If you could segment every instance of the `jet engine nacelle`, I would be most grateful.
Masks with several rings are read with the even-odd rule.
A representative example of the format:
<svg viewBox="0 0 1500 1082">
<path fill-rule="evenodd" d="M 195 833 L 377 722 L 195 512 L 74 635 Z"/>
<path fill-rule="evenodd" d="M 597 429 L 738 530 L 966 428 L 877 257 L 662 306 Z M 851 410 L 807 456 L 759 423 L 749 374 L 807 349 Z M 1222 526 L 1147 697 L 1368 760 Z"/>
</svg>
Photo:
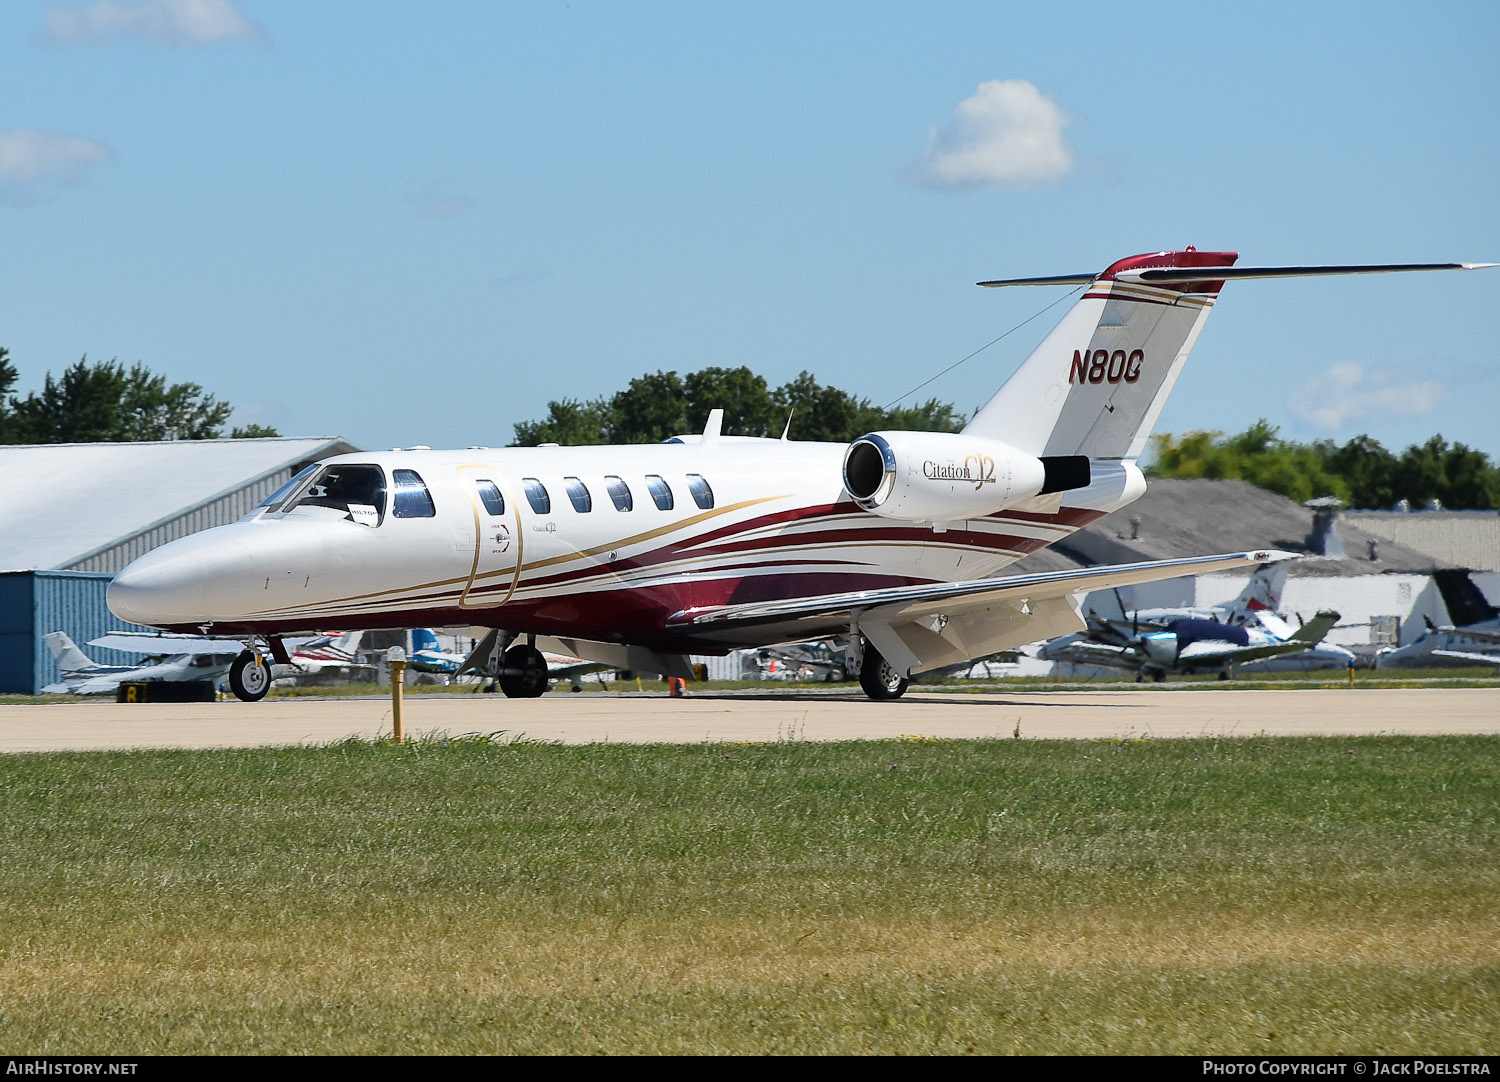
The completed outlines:
<svg viewBox="0 0 1500 1082">
<path fill-rule="evenodd" d="M 1086 456 L 1038 458 L 1000 441 L 961 434 L 910 432 L 881 432 L 864 435 L 848 446 L 843 463 L 843 484 L 861 508 L 883 516 L 902 520 L 942 522 L 982 517 L 1038 495 L 1088 486 L 1090 470 Z"/>
</svg>

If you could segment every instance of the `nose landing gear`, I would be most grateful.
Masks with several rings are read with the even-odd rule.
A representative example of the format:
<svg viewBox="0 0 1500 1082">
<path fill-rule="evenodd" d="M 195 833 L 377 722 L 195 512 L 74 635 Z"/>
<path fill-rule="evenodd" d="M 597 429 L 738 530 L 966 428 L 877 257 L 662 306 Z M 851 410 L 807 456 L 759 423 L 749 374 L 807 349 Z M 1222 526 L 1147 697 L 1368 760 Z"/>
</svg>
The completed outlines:
<svg viewBox="0 0 1500 1082">
<path fill-rule="evenodd" d="M 248 702 L 255 702 L 264 698 L 270 689 L 272 678 L 270 662 L 256 651 L 247 649 L 237 656 L 230 668 L 229 675 L 230 688 L 238 699 Z"/>
</svg>

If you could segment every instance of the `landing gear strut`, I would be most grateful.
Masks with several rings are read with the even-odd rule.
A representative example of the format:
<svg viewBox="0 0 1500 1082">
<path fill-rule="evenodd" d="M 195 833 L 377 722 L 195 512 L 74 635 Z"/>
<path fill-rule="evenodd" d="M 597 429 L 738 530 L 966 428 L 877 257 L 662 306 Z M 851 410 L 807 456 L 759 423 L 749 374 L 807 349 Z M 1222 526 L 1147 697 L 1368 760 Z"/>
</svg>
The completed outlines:
<svg viewBox="0 0 1500 1082">
<path fill-rule="evenodd" d="M 272 678 L 270 663 L 256 652 L 248 649 L 237 656 L 229 670 L 229 681 L 232 692 L 242 701 L 253 702 L 263 699 L 270 689 Z"/>
<path fill-rule="evenodd" d="M 876 701 L 886 701 L 900 698 L 906 691 L 909 685 L 909 679 L 898 672 L 869 641 L 865 640 L 862 645 L 863 659 L 859 675 L 860 685 L 869 698 Z"/>
<path fill-rule="evenodd" d="M 515 645 L 504 652 L 498 682 L 500 689 L 507 697 L 539 697 L 548 689 L 548 668 L 543 654 L 532 645 Z"/>
</svg>

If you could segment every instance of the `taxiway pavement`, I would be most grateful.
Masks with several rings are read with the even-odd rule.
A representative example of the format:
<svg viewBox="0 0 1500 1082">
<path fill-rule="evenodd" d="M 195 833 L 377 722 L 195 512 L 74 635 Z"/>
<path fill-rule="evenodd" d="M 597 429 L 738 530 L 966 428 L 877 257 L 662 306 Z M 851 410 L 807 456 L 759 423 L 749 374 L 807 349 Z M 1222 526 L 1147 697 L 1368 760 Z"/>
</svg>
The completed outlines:
<svg viewBox="0 0 1500 1082">
<path fill-rule="evenodd" d="M 1500 689 L 1354 689 L 1306 690 L 1209 690 L 1041 693 L 996 691 L 972 694 L 911 693 L 896 703 L 873 703 L 856 694 L 807 691 L 701 694 L 680 699 L 648 694 L 552 694 L 533 700 L 511 700 L 489 695 L 407 695 L 402 717 L 407 738 L 499 732 L 505 737 L 571 743 L 681 743 L 798 740 L 822 741 L 923 736 L 951 738 L 1086 738 L 1287 735 L 1500 733 Z M 0 706 L 0 752 L 144 748 L 201 748 L 331 743 L 349 737 L 375 739 L 393 732 L 390 698 L 270 699 L 258 703 L 120 704 L 109 702 Z"/>
</svg>

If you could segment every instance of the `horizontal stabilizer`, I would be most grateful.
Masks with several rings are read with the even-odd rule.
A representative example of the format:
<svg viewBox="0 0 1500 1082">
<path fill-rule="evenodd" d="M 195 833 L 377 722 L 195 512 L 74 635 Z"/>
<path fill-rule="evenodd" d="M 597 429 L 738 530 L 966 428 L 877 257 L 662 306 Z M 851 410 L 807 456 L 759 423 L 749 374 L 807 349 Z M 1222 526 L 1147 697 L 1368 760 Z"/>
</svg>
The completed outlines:
<svg viewBox="0 0 1500 1082">
<path fill-rule="evenodd" d="M 1116 280 L 1141 282 L 1161 285 L 1240 280 L 1423 271 L 1483 269 L 1500 265 L 1495 263 L 1452 262 L 1446 263 L 1256 267 L 1225 266 L 1180 268 L 1163 267 L 1121 271 L 1114 276 Z M 976 284 L 985 287 L 1075 285 L 1087 285 L 1099 278 L 1098 274 L 1075 274 L 982 281 Z"/>
</svg>

